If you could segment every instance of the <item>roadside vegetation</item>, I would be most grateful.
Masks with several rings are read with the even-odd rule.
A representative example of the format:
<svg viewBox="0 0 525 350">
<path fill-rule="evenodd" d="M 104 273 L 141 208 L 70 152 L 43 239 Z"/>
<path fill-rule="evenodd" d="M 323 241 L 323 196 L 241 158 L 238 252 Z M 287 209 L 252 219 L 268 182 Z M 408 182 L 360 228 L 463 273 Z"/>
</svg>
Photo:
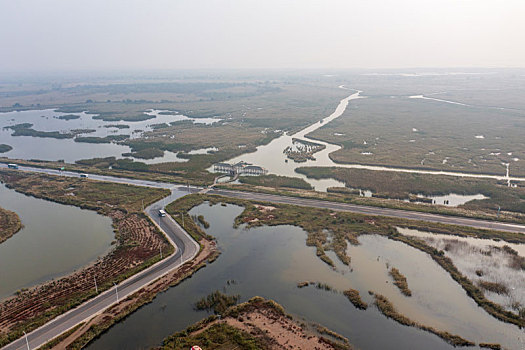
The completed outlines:
<svg viewBox="0 0 525 350">
<path fill-rule="evenodd" d="M 21 336 L 22 331 L 30 331 L 96 295 L 94 282 L 96 278 L 99 293 L 113 286 L 113 282 L 117 283 L 142 270 L 160 260 L 160 250 L 165 258 L 175 250 L 164 236 L 142 211 L 142 199 L 145 207 L 169 194 L 167 190 L 100 182 L 83 179 L 10 171 L 1 169 L 0 178 L 8 187 L 21 193 L 67 205 L 72 205 L 85 209 L 93 210 L 112 219 L 115 235 L 115 244 L 113 250 L 90 265 L 67 276 L 20 292 L 16 295 L 4 300 L 0 304 L 0 346 L 4 345 Z"/>
<path fill-rule="evenodd" d="M 14 212 L 0 207 L 0 244 L 12 236 L 23 228 L 21 221 L 18 215 Z"/>
<path fill-rule="evenodd" d="M 462 206 L 458 207 L 449 207 L 414 203 L 375 197 L 364 197 L 359 195 L 359 190 L 344 188 L 329 188 L 327 193 L 300 189 L 286 188 L 277 188 L 247 185 L 227 184 L 221 184 L 217 187 L 242 191 L 247 191 L 281 195 L 295 197 L 317 199 L 322 200 L 380 207 L 431 213 L 454 216 L 468 217 L 473 218 L 496 221 L 503 221 L 521 223 L 525 223 L 525 214 L 516 212 L 501 211 L 498 216 L 497 206 L 494 210 L 468 209 Z M 474 203 L 479 201 L 474 201 L 468 204 Z"/>
<path fill-rule="evenodd" d="M 58 346 L 72 350 L 78 350 L 83 349 L 94 340 L 100 336 L 114 325 L 122 321 L 133 312 L 150 303 L 155 299 L 158 294 L 181 283 L 187 279 L 192 277 L 194 273 L 205 267 L 216 259 L 219 254 L 211 240 L 201 239 L 199 242 L 202 248 L 196 258 L 186 263 L 179 268 L 160 278 L 148 286 L 127 297 L 126 299 L 104 311 L 102 314 L 96 316 L 92 321 L 81 328 L 72 339 L 65 340 Z"/>
<path fill-rule="evenodd" d="M 389 199 L 406 199 L 414 202 L 425 198 L 416 195 L 444 195 L 452 193 L 465 195 L 482 194 L 490 198 L 468 202 L 461 207 L 473 211 L 487 211 L 493 213 L 498 211 L 498 206 L 503 211 L 525 213 L 525 184 L 517 183 L 517 187 L 508 187 L 506 181 L 501 181 L 482 179 L 463 178 L 441 175 L 415 174 L 384 171 L 377 171 L 361 169 L 353 169 L 333 167 L 302 167 L 296 171 L 314 179 L 333 178 L 345 183 L 348 188 L 372 190 L 374 197 Z"/>
</svg>

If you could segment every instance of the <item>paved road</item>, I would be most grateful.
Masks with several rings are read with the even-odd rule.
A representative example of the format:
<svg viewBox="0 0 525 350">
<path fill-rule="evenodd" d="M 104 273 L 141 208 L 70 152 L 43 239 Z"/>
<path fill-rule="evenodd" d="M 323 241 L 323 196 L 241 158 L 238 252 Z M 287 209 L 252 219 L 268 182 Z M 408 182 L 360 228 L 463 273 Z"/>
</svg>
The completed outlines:
<svg viewBox="0 0 525 350">
<path fill-rule="evenodd" d="M 467 226 L 477 228 L 497 230 L 522 233 L 525 233 L 525 225 L 466 218 L 402 210 L 367 206 L 318 200 L 284 196 L 259 193 L 236 191 L 217 189 L 208 190 L 208 194 L 213 194 L 242 199 L 261 201 L 284 204 L 288 204 L 311 207 L 324 208 L 339 211 L 345 211 L 362 214 L 375 215 L 440 223 Z"/>
<path fill-rule="evenodd" d="M 185 262 L 194 258 L 199 250 L 199 245 L 169 216 L 161 218 L 157 214 L 159 209 L 163 208 L 162 203 L 171 199 L 169 198 L 157 202 L 146 208 L 146 212 L 165 233 L 173 245 L 177 247 L 176 253 L 136 275 L 133 276 L 117 285 L 117 290 L 113 288 L 88 301 L 80 306 L 58 317 L 34 331 L 28 334 L 29 348 L 34 349 L 44 344 L 48 341 L 68 330 L 80 323 L 90 319 L 118 301 L 116 291 L 118 291 L 119 299 L 122 299 L 154 281 L 158 278 L 175 269 Z M 1 349 L 9 350 L 18 349 L 23 350 L 27 349 L 26 339 L 22 337 Z M 180 196 L 180 194 L 173 193 L 170 197 L 175 196 Z"/>
<path fill-rule="evenodd" d="M 172 189 L 172 195 L 149 206 L 146 210 L 147 214 L 158 224 L 178 250 L 175 254 L 144 271 L 128 279 L 117 286 L 120 299 L 142 288 L 161 276 L 176 268 L 183 262 L 190 260 L 198 253 L 199 245 L 170 217 L 159 218 L 156 214 L 159 209 L 179 196 L 174 190 L 196 193 L 202 190 L 202 188 L 140 180 L 98 175 L 89 175 L 89 179 L 150 187 Z M 243 199 L 321 208 L 325 208 L 338 211 L 345 211 L 363 214 L 376 215 L 474 227 L 475 228 L 492 229 L 512 232 L 525 233 L 525 225 L 489 221 L 392 209 L 357 205 L 276 195 L 218 189 L 207 189 L 207 193 Z M 60 316 L 38 329 L 28 334 L 30 348 L 35 348 L 73 327 L 77 324 L 91 318 L 116 302 L 116 294 L 115 289 L 111 289 L 65 314 Z M 79 177 L 79 173 L 20 166 L 20 170 L 74 177 Z M 25 339 L 21 338 L 2 349 L 26 349 Z M 8 165 L 0 163 L 0 168 Z"/>
<path fill-rule="evenodd" d="M 498 230 L 512 232 L 525 233 L 525 225 L 452 216 L 434 214 L 404 210 L 375 207 L 310 199 L 241 191 L 235 191 L 210 188 L 205 190 L 206 193 L 250 200 L 266 201 L 270 202 L 331 209 L 333 210 L 353 212 L 363 214 L 384 216 L 426 221 L 440 223 L 467 226 L 477 228 Z M 188 187 L 180 185 L 143 180 L 130 179 L 99 175 L 89 175 L 90 179 L 113 182 L 124 183 L 141 186 L 161 188 L 177 188 L 193 193 L 198 192 L 204 189 L 197 187 Z M 57 175 L 61 175 L 79 177 L 79 174 L 74 172 L 61 172 L 57 170 L 25 167 L 20 167 L 20 170 L 28 171 L 32 171 Z M 7 167 L 7 165 L 0 163 L 0 167 Z"/>
</svg>

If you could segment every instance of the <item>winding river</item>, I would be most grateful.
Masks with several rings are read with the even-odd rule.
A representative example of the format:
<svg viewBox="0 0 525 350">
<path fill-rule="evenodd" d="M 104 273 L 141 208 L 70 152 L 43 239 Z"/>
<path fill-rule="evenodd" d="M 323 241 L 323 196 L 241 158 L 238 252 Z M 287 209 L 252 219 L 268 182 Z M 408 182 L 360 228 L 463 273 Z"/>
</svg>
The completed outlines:
<svg viewBox="0 0 525 350">
<path fill-rule="evenodd" d="M 366 165 L 356 164 L 342 164 L 333 162 L 328 155 L 342 148 L 340 146 L 309 138 L 307 135 L 339 117 L 344 113 L 350 101 L 365 97 L 361 95 L 362 91 L 348 88 L 341 84 L 338 88 L 349 90 L 354 90 L 356 92 L 341 100 L 333 113 L 329 116 L 292 135 L 284 134 L 266 145 L 259 146 L 255 152 L 241 155 L 227 161 L 229 163 L 235 163 L 242 161 L 261 166 L 267 169 L 270 174 L 301 178 L 310 184 L 318 191 L 325 191 L 329 187 L 345 187 L 344 183 L 333 179 L 324 179 L 318 180 L 309 178 L 302 174 L 296 173 L 295 169 L 299 167 L 313 166 L 320 167 L 340 167 L 345 168 L 420 174 L 439 175 L 444 175 L 458 177 L 488 179 L 524 182 L 525 178 L 521 177 L 512 177 L 508 173 L 500 175 L 431 170 L 416 169 Z M 314 154 L 315 160 L 308 160 L 302 163 L 296 163 L 291 160 L 287 160 L 287 156 L 282 152 L 286 147 L 291 146 L 294 138 L 325 145 L 325 149 Z M 422 94 L 419 96 L 413 96 L 410 98 L 424 98 Z M 459 103 L 454 104 L 464 105 Z"/>
</svg>

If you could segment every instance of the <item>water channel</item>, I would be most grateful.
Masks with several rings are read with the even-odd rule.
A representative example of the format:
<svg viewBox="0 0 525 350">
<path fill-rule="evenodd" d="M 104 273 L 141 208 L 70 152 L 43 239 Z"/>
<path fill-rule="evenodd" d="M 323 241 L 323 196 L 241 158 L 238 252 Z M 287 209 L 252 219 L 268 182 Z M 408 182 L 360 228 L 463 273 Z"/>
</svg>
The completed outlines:
<svg viewBox="0 0 525 350">
<path fill-rule="evenodd" d="M 511 181 L 525 181 L 525 178 L 509 176 L 509 174 L 496 175 L 468 173 L 433 170 L 427 170 L 353 164 L 342 164 L 333 162 L 328 155 L 340 149 L 341 146 L 309 138 L 307 135 L 342 115 L 351 101 L 366 97 L 361 95 L 361 91 L 355 90 L 356 92 L 340 101 L 334 112 L 329 116 L 292 135 L 284 134 L 266 145 L 259 146 L 255 152 L 244 154 L 229 160 L 227 162 L 232 164 L 243 161 L 266 168 L 270 174 L 301 178 L 313 186 L 318 191 L 325 191 L 329 187 L 345 187 L 344 183 L 334 179 L 312 179 L 295 172 L 295 168 L 312 166 L 321 167 L 338 167 L 354 169 L 360 169 L 434 175 L 443 175 L 459 177 L 480 178 Z M 282 152 L 288 147 L 293 146 L 292 139 L 300 139 L 324 145 L 326 148 L 314 154 L 315 160 L 308 160 L 305 162 L 297 163 L 292 160 L 288 160 L 286 155 Z M 350 90 L 343 85 L 338 88 Z M 212 167 L 208 170 L 212 171 Z"/>
<path fill-rule="evenodd" d="M 364 300 L 372 304 L 372 298 L 366 291 L 373 290 L 387 296 L 400 311 L 416 321 L 458 334 L 470 340 L 496 342 L 511 348 L 519 348 L 523 333 L 516 327 L 499 322 L 476 305 L 450 276 L 425 254 L 403 244 L 377 236 L 364 236 L 360 238 L 361 245 L 348 248 L 352 261 L 350 268 L 339 263 L 335 271 L 316 257 L 314 249 L 305 245 L 306 235 L 302 229 L 293 226 L 261 227 L 252 229 L 232 228 L 234 218 L 242 212 L 241 207 L 204 204 L 192 209 L 191 214 L 204 216 L 211 226 L 206 232 L 215 236 L 222 254 L 216 261 L 198 272 L 191 278 L 157 296 L 152 303 L 146 305 L 115 326 L 90 345 L 87 349 L 143 349 L 159 345 L 163 338 L 207 316 L 206 312 L 194 310 L 193 304 L 202 297 L 218 289 L 231 294 L 240 294 L 242 302 L 256 295 L 276 300 L 296 317 L 319 323 L 349 338 L 351 343 L 362 349 L 448 349 L 453 348 L 436 336 L 410 327 L 402 326 L 384 317 L 372 305 L 365 311 L 357 310 L 341 293 L 318 290 L 314 287 L 296 288 L 297 282 L 308 280 L 327 283 L 338 290 L 354 288 L 359 290 Z M 387 263 L 400 269 L 407 277 L 413 296 L 409 298 L 402 295 L 392 283 L 387 273 Z M 228 279 L 236 282 L 227 285 Z"/>
</svg>

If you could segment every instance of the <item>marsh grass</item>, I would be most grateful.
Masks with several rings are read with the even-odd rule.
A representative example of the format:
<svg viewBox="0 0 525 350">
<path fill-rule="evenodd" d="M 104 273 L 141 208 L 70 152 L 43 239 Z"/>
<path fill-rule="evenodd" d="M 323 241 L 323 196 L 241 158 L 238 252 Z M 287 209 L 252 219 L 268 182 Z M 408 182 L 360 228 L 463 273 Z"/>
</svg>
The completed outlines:
<svg viewBox="0 0 525 350">
<path fill-rule="evenodd" d="M 394 283 L 405 296 L 411 296 L 412 294 L 411 290 L 408 287 L 408 285 L 406 277 L 400 273 L 400 271 L 396 268 L 392 267 L 389 271 L 389 275 L 394 279 Z"/>
<path fill-rule="evenodd" d="M 209 311 L 213 310 L 215 314 L 222 314 L 230 307 L 237 304 L 240 299 L 240 295 L 229 295 L 225 294 L 218 290 L 217 290 L 202 298 L 194 304 L 197 310 L 205 310 Z"/>
<path fill-rule="evenodd" d="M 428 237 L 423 239 L 425 242 L 436 249 L 444 251 L 445 256 L 449 257 L 457 268 L 462 273 L 469 279 L 473 281 L 485 292 L 486 298 L 496 303 L 502 305 L 506 310 L 523 314 L 525 310 L 525 270 L 521 268 L 521 263 L 524 258 L 516 254 L 518 253 L 508 246 L 499 247 L 487 243 L 486 245 L 472 244 L 463 240 L 453 239 Z"/>
<path fill-rule="evenodd" d="M 14 212 L 0 207 L 0 243 L 1 243 L 9 238 L 22 229 L 23 225 L 22 224 L 19 216 Z"/>
<path fill-rule="evenodd" d="M 454 346 L 474 346 L 474 343 L 463 338 L 458 335 L 456 335 L 443 331 L 436 330 L 435 328 L 418 323 L 401 314 L 396 310 L 394 306 L 387 298 L 382 295 L 378 294 L 374 294 L 375 300 L 375 304 L 381 313 L 390 318 L 403 325 L 418 328 L 422 330 L 427 331 L 434 334 L 438 336 L 450 344 Z"/>
<path fill-rule="evenodd" d="M 361 299 L 360 295 L 358 290 L 352 289 L 348 289 L 343 292 L 343 293 L 355 307 L 362 310 L 366 310 L 368 308 L 368 304 Z"/>
</svg>

